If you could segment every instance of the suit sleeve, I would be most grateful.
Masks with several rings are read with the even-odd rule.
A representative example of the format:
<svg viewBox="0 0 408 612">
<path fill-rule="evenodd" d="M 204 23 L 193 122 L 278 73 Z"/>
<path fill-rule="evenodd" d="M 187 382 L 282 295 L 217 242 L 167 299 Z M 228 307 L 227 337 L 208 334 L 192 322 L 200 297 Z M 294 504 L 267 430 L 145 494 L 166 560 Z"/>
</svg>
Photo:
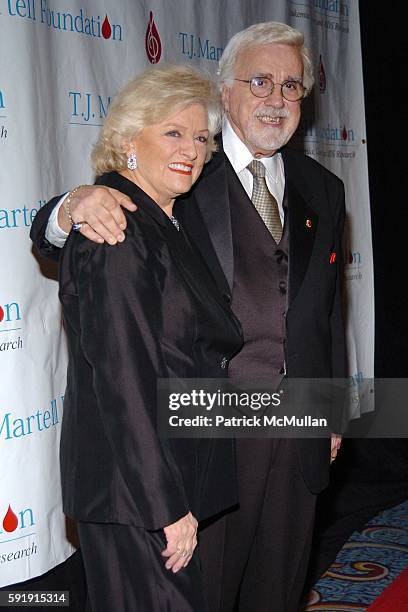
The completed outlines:
<svg viewBox="0 0 408 612">
<path fill-rule="evenodd" d="M 337 275 L 335 292 L 332 310 L 330 319 L 332 348 L 332 377 L 341 381 L 339 386 L 336 384 L 333 390 L 335 392 L 331 423 L 331 428 L 333 433 L 340 433 L 344 431 L 345 425 L 344 416 L 344 411 L 347 405 L 347 387 L 343 383 L 345 379 L 347 371 L 347 362 L 345 336 L 344 297 L 344 267 L 343 244 L 343 236 L 345 220 L 345 206 L 344 185 L 340 183 L 335 211 L 335 249 L 337 260 Z"/>
<path fill-rule="evenodd" d="M 332 360 L 332 377 L 342 379 L 346 376 L 346 356 L 344 318 L 343 310 L 344 306 L 343 298 L 344 294 L 344 268 L 343 245 L 343 236 L 345 220 L 345 204 L 344 185 L 340 183 L 335 211 L 335 249 L 337 260 L 337 274 L 335 294 L 331 316 Z"/>
<path fill-rule="evenodd" d="M 30 237 L 39 252 L 44 256 L 52 259 L 58 261 L 62 250 L 50 243 L 45 237 L 47 226 L 51 213 L 62 197 L 62 196 L 57 196 L 52 199 L 38 211 L 33 221 L 30 233 Z"/>
<path fill-rule="evenodd" d="M 158 438 L 156 430 L 156 382 L 158 377 L 167 377 L 167 372 L 159 342 L 162 325 L 162 295 L 160 281 L 166 273 L 166 265 L 146 247 L 143 237 L 129 233 L 125 243 L 112 247 L 105 245 L 93 245 L 80 237 L 83 249 L 78 277 L 78 286 L 81 346 L 86 359 L 93 369 L 93 384 L 99 414 L 117 464 L 137 507 L 145 528 L 154 530 L 169 525 L 188 513 L 189 509 L 180 472 L 168 447 L 168 440 Z"/>
</svg>

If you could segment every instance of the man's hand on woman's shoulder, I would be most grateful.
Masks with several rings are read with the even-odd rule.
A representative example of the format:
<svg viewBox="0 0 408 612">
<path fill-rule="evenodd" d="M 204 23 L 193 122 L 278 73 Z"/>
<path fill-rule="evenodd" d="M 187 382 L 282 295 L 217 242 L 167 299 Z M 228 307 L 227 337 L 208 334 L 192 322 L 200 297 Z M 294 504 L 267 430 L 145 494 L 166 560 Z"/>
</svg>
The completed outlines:
<svg viewBox="0 0 408 612">
<path fill-rule="evenodd" d="M 121 207 L 133 212 L 138 208 L 126 195 L 115 189 L 104 186 L 94 186 L 81 186 L 69 199 L 69 212 L 74 223 L 83 223 L 80 231 L 86 238 L 99 243 L 107 242 L 112 245 L 125 240 L 126 219 Z M 71 223 L 64 201 L 58 213 L 58 225 L 68 233 L 71 229 Z"/>
</svg>

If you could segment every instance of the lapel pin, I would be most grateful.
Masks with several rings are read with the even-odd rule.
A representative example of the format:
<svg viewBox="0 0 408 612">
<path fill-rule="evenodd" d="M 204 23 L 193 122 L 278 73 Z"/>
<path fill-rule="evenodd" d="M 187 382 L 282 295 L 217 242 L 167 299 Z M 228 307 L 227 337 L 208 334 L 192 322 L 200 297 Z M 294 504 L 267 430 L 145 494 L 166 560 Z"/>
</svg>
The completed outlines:
<svg viewBox="0 0 408 612">
<path fill-rule="evenodd" d="M 329 260 L 330 264 L 331 264 L 335 263 L 336 259 L 336 252 L 332 252 L 330 255 L 330 259 Z"/>
<path fill-rule="evenodd" d="M 307 219 L 306 222 L 306 227 L 310 229 L 311 227 L 312 229 L 312 221 L 309 219 Z"/>
</svg>

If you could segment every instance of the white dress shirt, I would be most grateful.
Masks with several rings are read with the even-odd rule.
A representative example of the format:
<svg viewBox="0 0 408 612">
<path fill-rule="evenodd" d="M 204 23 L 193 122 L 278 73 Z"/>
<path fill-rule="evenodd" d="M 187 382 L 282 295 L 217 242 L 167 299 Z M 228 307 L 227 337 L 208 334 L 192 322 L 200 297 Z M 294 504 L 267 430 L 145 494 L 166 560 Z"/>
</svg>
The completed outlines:
<svg viewBox="0 0 408 612">
<path fill-rule="evenodd" d="M 58 203 L 54 208 L 50 216 L 46 229 L 45 234 L 45 238 L 52 244 L 57 247 L 62 248 L 64 245 L 68 236 L 68 234 L 62 229 L 60 227 L 58 223 L 58 212 L 64 201 L 68 195 L 68 193 L 62 197 Z"/>
<path fill-rule="evenodd" d="M 222 134 L 224 151 L 228 158 L 239 179 L 249 198 L 251 199 L 253 187 L 253 176 L 247 168 L 248 165 L 254 158 L 246 146 L 235 133 L 228 120 L 224 118 Z M 284 218 L 283 201 L 285 185 L 284 164 L 280 153 L 277 153 L 270 157 L 256 158 L 264 165 L 266 170 L 265 177 L 268 188 L 277 201 L 282 224 L 284 223 Z"/>
</svg>

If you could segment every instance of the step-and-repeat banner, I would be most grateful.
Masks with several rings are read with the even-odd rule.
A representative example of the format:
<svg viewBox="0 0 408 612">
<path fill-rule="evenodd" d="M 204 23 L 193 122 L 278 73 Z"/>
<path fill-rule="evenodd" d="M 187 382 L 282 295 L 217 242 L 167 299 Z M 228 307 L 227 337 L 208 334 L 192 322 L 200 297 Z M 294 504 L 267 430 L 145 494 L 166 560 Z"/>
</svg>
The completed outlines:
<svg viewBox="0 0 408 612">
<path fill-rule="evenodd" d="M 189 0 L 104 0 L 0 0 L 0 185 L 0 258 L 1 262 L 0 309 L 0 587 L 39 575 L 65 560 L 74 550 L 67 540 L 59 493 L 58 446 L 62 415 L 67 360 L 55 276 L 34 257 L 28 232 L 36 213 L 49 197 L 93 179 L 88 157 L 113 96 L 126 81 L 151 63 L 167 61 L 199 64 L 214 74 L 225 43 L 237 31 L 256 22 L 271 20 L 284 21 L 303 31 L 314 53 L 316 84 L 313 96 L 304 103 L 304 116 L 297 141 L 309 156 L 315 157 L 345 180 L 349 218 L 346 255 L 350 383 L 373 375 L 373 281 L 358 0 L 225 0 L 204 0 L 200 3 Z"/>
</svg>

